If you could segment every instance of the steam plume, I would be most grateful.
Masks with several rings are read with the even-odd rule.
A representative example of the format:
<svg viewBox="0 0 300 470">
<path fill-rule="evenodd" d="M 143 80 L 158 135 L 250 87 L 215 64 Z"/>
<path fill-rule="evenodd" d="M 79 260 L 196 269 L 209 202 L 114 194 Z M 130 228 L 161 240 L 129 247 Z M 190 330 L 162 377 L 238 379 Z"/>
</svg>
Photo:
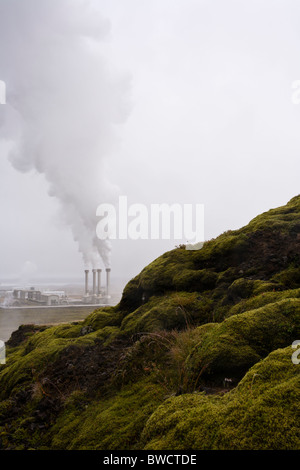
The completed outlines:
<svg viewBox="0 0 300 470">
<path fill-rule="evenodd" d="M 104 58 L 105 39 L 110 29 L 110 24 L 100 16 L 94 2 L 86 0 L 0 0 L 0 77 L 7 84 L 7 105 L 0 107 L 0 127 L 2 136 L 15 143 L 10 159 L 15 168 L 22 172 L 34 170 L 44 175 L 49 185 L 49 194 L 60 201 L 65 222 L 71 227 L 74 238 L 77 242 L 85 264 L 98 265 L 100 257 L 108 267 L 110 247 L 108 243 L 97 239 L 95 234 L 96 222 L 96 207 L 103 201 L 114 199 L 117 189 L 110 183 L 105 175 L 105 159 L 113 153 L 116 125 L 124 121 L 127 115 L 127 98 L 129 87 L 128 77 L 118 75 Z"/>
</svg>

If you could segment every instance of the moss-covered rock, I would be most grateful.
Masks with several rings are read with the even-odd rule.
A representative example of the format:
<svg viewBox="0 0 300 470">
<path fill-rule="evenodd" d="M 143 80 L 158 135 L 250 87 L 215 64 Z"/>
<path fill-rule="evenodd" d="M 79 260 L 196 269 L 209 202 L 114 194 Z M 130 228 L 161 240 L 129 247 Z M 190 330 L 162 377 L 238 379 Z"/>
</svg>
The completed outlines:
<svg viewBox="0 0 300 470">
<path fill-rule="evenodd" d="M 274 351 L 264 360 L 252 367 L 235 390 L 223 396 L 208 396 L 203 393 L 189 394 L 171 398 L 162 404 L 151 417 L 144 428 L 142 439 L 145 449 L 159 450 L 164 449 L 224 449 L 228 450 L 245 449 L 259 450 L 264 449 L 300 449 L 300 437 L 298 424 L 300 396 L 300 372 L 291 360 L 292 349 L 289 347 L 285 349 Z"/>
<path fill-rule="evenodd" d="M 211 302 L 209 299 L 200 297 L 197 293 L 179 292 L 171 292 L 163 296 L 154 296 L 145 304 L 144 304 L 124 318 L 121 325 L 121 330 L 129 334 L 158 331 L 163 330 L 182 329 L 192 325 L 205 323 L 210 320 L 211 306 Z"/>
<path fill-rule="evenodd" d="M 195 348 L 188 359 L 187 366 L 194 375 L 204 369 L 204 375 L 213 373 L 215 381 L 218 375 L 221 381 L 226 377 L 241 377 L 254 364 L 273 350 L 290 345 L 300 334 L 300 299 L 286 299 L 254 310 L 230 317 L 220 324 L 216 324 L 203 334 L 199 344 Z M 197 329 L 201 331 L 201 326 Z"/>
<path fill-rule="evenodd" d="M 239 230 L 226 232 L 215 239 L 205 242 L 201 250 L 191 251 L 182 246 L 157 258 L 125 287 L 121 301 L 117 306 L 97 309 L 83 321 L 53 326 L 22 325 L 7 344 L 7 365 L 0 365 L 0 446 L 5 449 L 300 449 L 297 417 L 299 413 L 299 366 L 292 363 L 290 344 L 300 337 L 300 195 L 284 206 L 264 213 Z"/>
<path fill-rule="evenodd" d="M 300 287 L 298 267 L 300 260 L 300 196 L 296 196 L 285 206 L 271 210 L 255 218 L 246 226 L 238 230 L 226 232 L 215 239 L 205 242 L 202 249 L 194 251 L 185 250 L 181 247 L 166 253 L 152 262 L 135 278 L 125 288 L 121 302 L 122 306 L 128 306 L 133 310 L 140 306 L 145 293 L 147 298 L 155 294 L 161 294 L 171 290 L 194 290 L 200 292 L 214 288 L 216 281 L 224 283 L 224 292 L 236 279 L 243 278 L 247 281 L 248 278 L 259 279 L 263 281 L 270 280 L 275 276 L 276 286 L 293 288 Z M 280 277 L 280 273 L 287 270 L 286 274 Z M 292 280 L 293 285 L 288 284 Z"/>
<path fill-rule="evenodd" d="M 87 401 L 84 395 L 78 394 L 72 395 L 68 400 L 62 413 L 51 431 L 51 449 L 90 449 L 94 450 L 117 449 L 137 449 L 145 423 L 156 408 L 162 401 L 165 394 L 163 387 L 146 381 L 137 383 L 125 388 L 111 399 L 105 399 L 94 402 Z"/>
</svg>

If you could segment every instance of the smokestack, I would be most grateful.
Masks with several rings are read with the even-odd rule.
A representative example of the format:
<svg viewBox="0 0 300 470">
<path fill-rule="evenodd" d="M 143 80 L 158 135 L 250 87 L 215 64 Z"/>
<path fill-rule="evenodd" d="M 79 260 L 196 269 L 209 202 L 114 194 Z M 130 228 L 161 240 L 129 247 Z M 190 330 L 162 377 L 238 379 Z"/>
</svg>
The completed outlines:
<svg viewBox="0 0 300 470">
<path fill-rule="evenodd" d="M 96 283 L 96 271 L 97 273 L 96 269 L 94 269 L 92 270 L 93 276 L 93 296 L 96 296 L 96 288 L 97 290 Z"/>
<path fill-rule="evenodd" d="M 88 295 L 88 280 L 89 270 L 85 270 L 85 295 Z"/>
<path fill-rule="evenodd" d="M 97 290 L 98 288 L 97 295 L 100 296 L 101 290 L 101 271 L 102 271 L 101 269 L 97 269 L 98 279 L 98 285 Z"/>
<path fill-rule="evenodd" d="M 107 298 L 109 296 L 109 292 L 110 278 L 110 273 L 111 269 L 110 268 L 106 268 L 106 294 Z"/>
</svg>

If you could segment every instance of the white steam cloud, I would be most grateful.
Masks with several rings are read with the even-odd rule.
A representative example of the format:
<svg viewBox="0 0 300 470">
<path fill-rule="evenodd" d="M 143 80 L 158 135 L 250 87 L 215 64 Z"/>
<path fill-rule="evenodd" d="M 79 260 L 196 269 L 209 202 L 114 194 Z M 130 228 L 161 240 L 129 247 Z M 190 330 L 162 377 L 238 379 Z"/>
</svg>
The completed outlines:
<svg viewBox="0 0 300 470">
<path fill-rule="evenodd" d="M 49 184 L 49 194 L 60 201 L 65 222 L 70 226 L 86 265 L 98 265 L 101 260 L 108 267 L 110 249 L 109 242 L 96 239 L 96 208 L 100 203 L 115 199 L 118 189 L 111 184 L 105 175 L 105 160 L 112 154 L 116 138 L 115 127 L 126 119 L 128 111 L 128 92 L 130 87 L 128 77 L 119 75 L 103 57 L 104 40 L 111 29 L 109 22 L 102 18 L 92 1 L 84 0 L 0 0 L 0 79 L 5 81 L 7 86 L 7 104 L 0 107 L 0 125 L 1 137 L 13 141 L 14 145 L 10 158 L 15 168 L 22 172 L 34 170 L 44 175 Z"/>
</svg>

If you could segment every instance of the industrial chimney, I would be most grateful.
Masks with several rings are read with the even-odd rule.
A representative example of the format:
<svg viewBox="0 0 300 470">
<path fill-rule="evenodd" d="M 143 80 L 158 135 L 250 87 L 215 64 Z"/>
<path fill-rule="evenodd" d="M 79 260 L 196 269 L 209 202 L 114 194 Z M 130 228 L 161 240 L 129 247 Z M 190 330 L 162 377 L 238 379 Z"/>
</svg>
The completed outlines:
<svg viewBox="0 0 300 470">
<path fill-rule="evenodd" d="M 93 296 L 96 296 L 97 294 L 96 278 L 96 274 L 97 270 L 95 269 L 92 270 L 93 276 Z"/>
<path fill-rule="evenodd" d="M 110 273 L 111 269 L 110 268 L 106 268 L 106 296 L 109 297 L 109 293 L 110 279 Z"/>
<path fill-rule="evenodd" d="M 88 280 L 89 270 L 85 270 L 85 295 L 88 295 Z"/>
<path fill-rule="evenodd" d="M 101 271 L 102 271 L 101 269 L 97 269 L 98 279 L 97 294 L 99 297 L 101 293 Z"/>
</svg>

